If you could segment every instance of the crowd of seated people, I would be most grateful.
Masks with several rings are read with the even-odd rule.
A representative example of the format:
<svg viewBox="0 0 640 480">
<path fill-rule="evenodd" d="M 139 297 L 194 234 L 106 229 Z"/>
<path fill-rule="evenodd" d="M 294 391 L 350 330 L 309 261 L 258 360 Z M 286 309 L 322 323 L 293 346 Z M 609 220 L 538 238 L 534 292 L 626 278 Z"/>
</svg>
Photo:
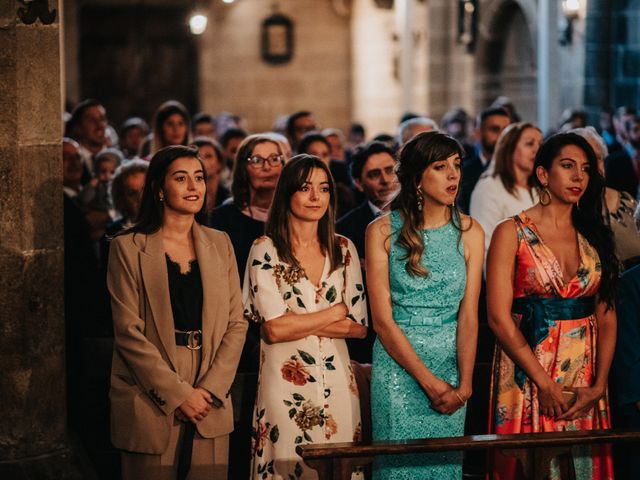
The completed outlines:
<svg viewBox="0 0 640 480">
<path fill-rule="evenodd" d="M 182 427 L 164 478 L 208 478 L 212 470 L 232 478 L 316 478 L 293 448 L 301 443 L 411 439 L 462 434 L 466 416 L 485 414 L 468 425 L 490 424 L 490 433 L 509 433 L 640 426 L 640 269 L 639 197 L 640 169 L 640 117 L 634 107 L 604 108 L 596 125 L 580 110 L 565 111 L 554 133 L 542 132 L 535 123 L 521 120 L 511 101 L 502 96 L 476 116 L 455 106 L 438 121 L 411 111 L 400 117 L 396 131 L 370 135 L 356 122 L 345 133 L 304 109 L 276 119 L 271 132 L 250 132 L 251 121 L 226 112 L 191 114 L 178 100 L 165 101 L 149 120 L 132 115 L 117 129 L 110 125 L 107 108 L 94 98 L 79 102 L 67 117 L 62 145 L 65 230 L 65 302 L 70 426 L 84 441 L 90 458 L 103 478 L 134 478 L 167 456 L 143 442 L 127 446 L 123 470 L 109 439 L 125 420 L 121 409 L 109 420 L 109 392 L 114 403 L 112 356 L 119 368 L 128 367 L 133 390 L 156 405 L 148 410 Z M 152 242 L 154 232 L 177 229 L 181 221 L 224 232 L 209 243 L 232 247 L 233 270 L 223 272 L 242 294 L 230 290 L 225 323 L 246 322 L 246 333 L 231 332 L 239 351 L 223 354 L 232 370 L 227 391 L 213 392 L 197 382 L 205 361 L 216 363 L 206 342 L 217 342 L 215 334 L 199 329 L 197 369 L 184 381 L 207 391 L 196 400 L 184 393 L 173 414 L 164 409 L 161 387 L 135 366 L 147 355 L 162 355 L 168 369 L 183 371 L 161 353 L 147 327 L 134 339 L 128 315 L 143 319 L 157 306 L 137 287 L 118 283 L 146 272 L 129 271 L 128 252 L 113 254 L 113 239 Z M 414 456 L 373 464 L 373 478 L 461 478 L 462 458 L 452 455 L 430 458 Z M 595 449 L 574 454 L 572 468 L 599 472 L 597 478 L 638 478 L 632 450 Z M 233 426 L 217 431 L 215 470 L 195 468 L 200 454 L 191 453 L 192 442 L 213 434 L 209 427 L 197 428 L 206 416 L 227 405 L 233 406 Z M 178 272 L 209 274 L 201 244 L 187 235 Z M 496 455 L 482 468 L 496 479 L 515 478 L 513 461 Z M 178 281 L 187 280 L 169 271 L 169 314 L 180 315 Z M 491 376 L 472 381 L 475 360 L 488 356 L 495 362 Z M 171 188 L 192 193 L 193 211 L 178 205 Z M 564 478 L 568 459 L 551 460 L 550 478 Z M 496 343 L 476 345 L 479 327 L 495 333 Z M 526 316 L 543 303 L 559 317 Z M 490 392 L 488 403 L 477 405 L 476 381 Z M 127 287 L 135 290 L 137 304 L 122 305 Z M 564 362 L 559 372 L 549 361 L 551 355 Z M 131 462 L 131 453 L 145 454 L 145 460 Z M 243 313 L 238 320 L 235 301 L 242 302 Z M 531 333 L 542 321 L 545 333 Z M 173 240 L 167 235 L 164 245 L 168 253 Z M 202 306 L 197 315 L 214 315 Z"/>
</svg>

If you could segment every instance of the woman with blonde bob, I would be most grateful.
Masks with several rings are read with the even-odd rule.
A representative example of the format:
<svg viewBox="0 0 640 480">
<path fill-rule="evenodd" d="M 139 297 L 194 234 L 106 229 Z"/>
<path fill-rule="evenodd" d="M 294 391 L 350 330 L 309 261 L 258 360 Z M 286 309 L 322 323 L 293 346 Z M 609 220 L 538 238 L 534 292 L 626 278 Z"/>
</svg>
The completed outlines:
<svg viewBox="0 0 640 480">
<path fill-rule="evenodd" d="M 471 196 L 470 215 L 481 224 L 485 233 L 485 253 L 488 249 L 493 231 L 500 221 L 532 206 L 538 201 L 537 193 L 533 186 L 533 167 L 535 156 L 542 142 L 542 132 L 534 125 L 527 122 L 519 122 L 507 126 L 499 137 L 493 157 L 493 171 L 489 166 L 489 172 L 479 180 Z"/>
<path fill-rule="evenodd" d="M 302 154 L 292 158 L 283 169 L 275 194 L 266 229 L 266 236 L 255 241 L 249 255 L 243 290 L 245 317 L 261 325 L 259 384 L 253 418 L 251 479 L 276 478 L 317 479 L 317 473 L 305 465 L 295 450 L 297 445 L 310 443 L 351 442 L 361 439 L 361 424 L 358 391 L 344 338 L 362 338 L 366 335 L 367 315 L 365 296 L 357 252 L 351 241 L 334 233 L 335 219 L 335 185 L 328 168 L 318 157 Z"/>
</svg>

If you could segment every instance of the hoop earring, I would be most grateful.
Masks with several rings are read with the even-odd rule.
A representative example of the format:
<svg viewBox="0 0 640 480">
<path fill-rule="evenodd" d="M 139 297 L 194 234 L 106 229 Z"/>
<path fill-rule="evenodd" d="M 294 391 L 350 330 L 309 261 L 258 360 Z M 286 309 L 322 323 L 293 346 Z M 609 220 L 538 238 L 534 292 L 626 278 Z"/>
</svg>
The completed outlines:
<svg viewBox="0 0 640 480">
<path fill-rule="evenodd" d="M 548 191 L 547 185 L 543 185 L 543 188 L 540 193 L 539 197 L 539 201 L 542 206 L 548 206 L 551 201 L 551 196 L 549 190 Z"/>
<path fill-rule="evenodd" d="M 422 212 L 424 203 L 424 201 L 422 193 L 419 187 L 416 187 L 417 201 L 417 208 L 418 212 Z"/>
</svg>

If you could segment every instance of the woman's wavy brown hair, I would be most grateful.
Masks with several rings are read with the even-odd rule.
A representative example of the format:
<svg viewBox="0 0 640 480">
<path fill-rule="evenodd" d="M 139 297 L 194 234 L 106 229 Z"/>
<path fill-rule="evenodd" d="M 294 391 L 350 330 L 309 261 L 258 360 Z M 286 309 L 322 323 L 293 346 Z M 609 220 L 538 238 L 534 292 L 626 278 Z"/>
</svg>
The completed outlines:
<svg viewBox="0 0 640 480">
<path fill-rule="evenodd" d="M 518 143 L 522 135 L 526 129 L 534 129 L 540 131 L 538 127 L 531 123 L 527 122 L 519 122 L 508 125 L 501 134 L 496 144 L 493 156 L 495 167 L 493 175 L 494 177 L 498 176 L 508 193 L 517 197 L 515 173 L 513 157 Z M 531 175 L 528 180 L 529 193 L 532 196 L 534 185 L 534 175 Z"/>
<path fill-rule="evenodd" d="M 453 138 L 440 132 L 432 131 L 418 134 L 403 147 L 400 153 L 397 174 L 401 188 L 399 193 L 391 204 L 391 209 L 399 211 L 403 220 L 402 226 L 397 239 L 397 244 L 406 250 L 406 270 L 410 275 L 427 277 L 429 273 L 426 267 L 422 264 L 422 257 L 425 247 L 422 234 L 423 226 L 423 215 L 418 209 L 417 187 L 421 182 L 423 173 L 428 166 L 434 162 L 446 159 L 453 155 L 463 156 L 463 149 L 459 142 Z M 462 233 L 460 214 L 454 202 L 451 206 L 450 222 Z"/>
<path fill-rule="evenodd" d="M 329 186 L 330 198 L 327 210 L 318 223 L 318 239 L 322 249 L 329 258 L 331 273 L 343 264 L 339 237 L 335 235 L 335 213 L 337 200 L 335 182 L 328 167 L 316 156 L 305 154 L 300 154 L 291 158 L 283 168 L 275 192 L 265 229 L 265 233 L 274 243 L 280 259 L 292 266 L 301 267 L 292 250 L 290 236 L 289 218 L 291 211 L 291 198 L 309 179 L 314 169 L 318 169 L 325 172 Z"/>
</svg>

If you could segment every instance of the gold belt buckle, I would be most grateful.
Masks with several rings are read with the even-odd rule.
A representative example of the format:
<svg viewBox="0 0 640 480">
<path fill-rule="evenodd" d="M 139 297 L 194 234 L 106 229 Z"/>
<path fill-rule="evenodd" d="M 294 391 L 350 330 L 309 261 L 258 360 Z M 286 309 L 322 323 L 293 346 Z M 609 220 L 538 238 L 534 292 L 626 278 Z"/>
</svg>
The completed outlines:
<svg viewBox="0 0 640 480">
<path fill-rule="evenodd" d="M 202 334 L 202 330 L 193 330 L 188 332 L 187 348 L 191 350 L 197 350 L 201 349 Z"/>
</svg>

